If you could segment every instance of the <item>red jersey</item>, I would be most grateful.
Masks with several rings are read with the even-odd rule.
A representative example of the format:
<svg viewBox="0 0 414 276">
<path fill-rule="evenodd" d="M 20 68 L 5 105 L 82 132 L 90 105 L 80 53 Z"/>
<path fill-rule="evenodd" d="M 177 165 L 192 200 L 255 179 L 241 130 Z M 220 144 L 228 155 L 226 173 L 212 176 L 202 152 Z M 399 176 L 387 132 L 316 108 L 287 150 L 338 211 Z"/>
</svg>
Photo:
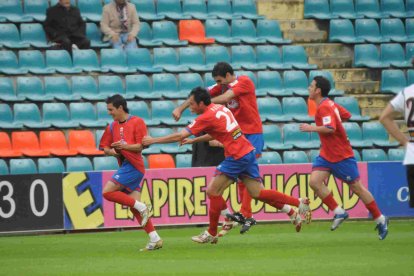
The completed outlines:
<svg viewBox="0 0 414 276">
<path fill-rule="evenodd" d="M 226 104 L 226 107 L 231 110 L 240 126 L 244 134 L 258 134 L 263 133 L 262 124 L 257 105 L 256 97 L 255 92 L 255 87 L 253 81 L 247 76 L 238 76 L 236 80 L 228 85 L 219 85 L 215 84 L 207 88 L 213 98 L 224 93 L 228 90 L 232 90 L 235 96 L 231 101 Z"/>
<path fill-rule="evenodd" d="M 139 117 L 130 115 L 126 121 L 122 123 L 115 121 L 106 127 L 100 142 L 99 147 L 102 148 L 106 147 L 110 148 L 113 142 L 122 141 L 127 144 L 142 144 L 143 137 L 147 135 L 147 130 L 145 122 Z M 140 152 L 134 152 L 126 150 L 120 150 L 121 157 L 117 159 L 120 165 L 125 157 L 137 170 L 138 170 L 144 174 L 145 172 L 145 168 L 142 156 Z"/>
<path fill-rule="evenodd" d="M 212 103 L 207 108 L 204 113 L 200 115 L 190 124 L 186 128 L 190 133 L 197 136 L 203 132 L 208 134 L 218 141 L 223 144 L 226 157 L 232 157 L 235 159 L 239 159 L 253 150 L 255 149 L 243 134 L 241 129 L 230 110 L 222 105 Z"/>
<path fill-rule="evenodd" d="M 335 132 L 328 134 L 323 134 L 319 133 L 321 144 L 320 156 L 330 162 L 338 162 L 354 156 L 353 151 L 345 130 L 342 124 L 342 119 L 348 119 L 352 116 L 345 108 L 335 103 L 328 98 L 324 98 L 318 106 L 315 115 L 315 122 L 317 126 L 324 126 L 333 129 Z"/>
</svg>

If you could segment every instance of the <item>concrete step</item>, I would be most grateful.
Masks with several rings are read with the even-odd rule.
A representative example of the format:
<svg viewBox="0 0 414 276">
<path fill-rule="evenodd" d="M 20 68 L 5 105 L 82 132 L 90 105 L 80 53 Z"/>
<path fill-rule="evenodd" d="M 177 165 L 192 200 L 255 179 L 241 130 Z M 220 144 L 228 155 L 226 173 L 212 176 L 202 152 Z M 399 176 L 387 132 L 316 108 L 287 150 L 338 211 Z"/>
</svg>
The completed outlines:
<svg viewBox="0 0 414 276">
<path fill-rule="evenodd" d="M 291 39 L 293 43 L 309 43 L 313 42 L 314 43 L 318 43 L 325 42 L 327 39 L 327 32 L 322 31 L 318 31 L 294 30 L 288 30 L 283 32 L 283 37 L 286 39 Z"/>
<path fill-rule="evenodd" d="M 347 56 L 339 56 L 335 57 L 309 57 L 309 59 L 308 60 L 310 64 L 314 64 L 318 65 L 318 68 L 329 69 L 331 69 L 348 68 L 352 66 L 352 59 L 351 59 Z"/>
<path fill-rule="evenodd" d="M 284 33 L 284 37 L 288 39 L 292 39 L 294 43 L 309 43 L 326 42 L 328 38 L 328 28 L 325 24 L 315 20 L 306 20 L 290 19 L 288 20 L 278 20 L 282 31 Z"/>
<path fill-rule="evenodd" d="M 304 0 L 257 0 L 257 5 L 258 13 L 265 16 L 269 19 L 303 19 L 304 11 Z"/>
<path fill-rule="evenodd" d="M 366 80 L 368 81 L 348 82 L 344 82 L 340 81 L 336 82 L 336 88 L 342 90 L 343 90 L 348 94 L 357 94 L 361 95 L 366 94 L 377 94 L 379 90 L 380 82 L 378 81 L 372 81 Z"/>
<path fill-rule="evenodd" d="M 393 97 L 392 95 L 379 94 L 376 94 L 372 95 L 352 95 L 358 100 L 360 108 L 379 108 L 384 109 Z"/>
<path fill-rule="evenodd" d="M 381 73 L 379 70 L 374 70 L 362 68 L 348 68 L 344 69 L 333 69 L 329 70 L 333 75 L 335 82 L 339 81 L 346 82 L 360 82 L 368 80 L 377 81 L 381 80 L 380 79 Z"/>
<path fill-rule="evenodd" d="M 353 55 L 353 49 L 345 45 L 336 43 L 315 43 L 311 44 L 303 44 L 309 57 L 309 63 L 317 64 L 319 68 L 331 69 L 344 68 L 348 68 L 352 67 Z"/>
</svg>

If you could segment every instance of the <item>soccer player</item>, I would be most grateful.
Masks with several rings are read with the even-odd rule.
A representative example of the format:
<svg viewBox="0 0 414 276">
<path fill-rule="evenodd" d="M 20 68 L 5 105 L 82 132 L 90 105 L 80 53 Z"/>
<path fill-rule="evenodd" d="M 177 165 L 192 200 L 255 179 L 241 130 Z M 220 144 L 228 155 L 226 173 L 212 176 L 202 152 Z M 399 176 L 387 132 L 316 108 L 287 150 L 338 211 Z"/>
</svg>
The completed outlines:
<svg viewBox="0 0 414 276">
<path fill-rule="evenodd" d="M 198 236 L 194 236 L 192 240 L 199 243 L 217 243 L 217 229 L 220 215 L 223 210 L 227 209 L 227 205 L 222 196 L 225 189 L 238 178 L 242 179 L 250 195 L 255 198 L 273 206 L 280 204 L 286 204 L 295 206 L 299 208 L 299 214 L 304 215 L 310 219 L 309 201 L 307 198 L 301 199 L 286 195 L 274 190 L 265 190 L 261 182 L 257 161 L 255 156 L 256 152 L 252 145 L 243 134 L 240 127 L 229 109 L 221 105 L 212 103 L 209 92 L 205 88 L 197 87 L 191 91 L 189 98 L 189 107 L 192 112 L 199 115 L 193 122 L 180 132 L 174 133 L 166 136 L 153 138 L 148 136 L 143 138 L 143 145 L 148 146 L 152 144 L 156 144 L 178 142 L 192 135 L 197 135 L 204 132 L 210 136 L 210 139 L 214 139 L 223 144 L 226 158 L 217 168 L 215 176 L 208 185 L 207 190 L 207 194 L 210 200 L 209 213 L 209 228 Z"/>
<path fill-rule="evenodd" d="M 316 76 L 308 88 L 309 92 L 309 98 L 315 101 L 317 108 L 315 116 L 315 120 L 316 126 L 305 124 L 300 124 L 300 130 L 306 132 L 318 132 L 321 142 L 321 149 L 320 154 L 313 163 L 310 181 L 310 186 L 334 214 L 333 222 L 331 228 L 332 231 L 338 228 L 341 223 L 349 217 L 348 213 L 335 201 L 332 194 L 324 183 L 331 173 L 336 177 L 349 184 L 352 191 L 359 196 L 372 215 L 377 224 L 378 234 L 380 240 L 385 239 L 388 233 L 388 219 L 380 211 L 372 195 L 362 184 L 360 180 L 356 160 L 345 130 L 342 124 L 341 120 L 351 118 L 350 114 L 346 109 L 327 98 L 329 92 L 331 88 L 329 80 L 321 76 Z"/>
<path fill-rule="evenodd" d="M 406 150 L 403 164 L 406 165 L 407 180 L 409 187 L 410 200 L 409 201 L 409 207 L 414 209 L 414 144 L 412 143 L 414 140 L 414 123 L 412 117 L 414 98 L 414 85 L 410 85 L 404 89 L 394 97 L 383 111 L 380 117 L 380 121 L 391 135 L 403 145 Z M 400 130 L 394 120 L 395 114 L 396 112 L 403 113 L 410 138 L 409 140 Z"/>
<path fill-rule="evenodd" d="M 207 88 L 212 98 L 212 102 L 218 104 L 225 104 L 228 109 L 233 113 L 245 136 L 256 149 L 256 158 L 260 158 L 264 146 L 263 131 L 262 124 L 257 105 L 254 82 L 247 76 L 235 76 L 232 66 L 225 62 L 219 62 L 213 67 L 212 76 L 217 83 Z M 227 209 L 223 212 L 226 218 L 219 235 L 222 236 L 228 233 L 234 226 L 233 220 L 243 224 L 240 233 L 246 233 L 251 226 L 256 224 L 255 220 L 252 216 L 251 201 L 253 201 L 240 178 L 237 184 L 241 203 L 241 208 L 239 212 L 233 214 Z M 288 214 L 296 228 L 296 232 L 301 230 L 301 220 L 296 211 L 288 205 L 278 205 L 278 209 Z M 189 102 L 187 100 L 173 111 L 173 117 L 178 121 L 182 113 L 188 106 Z"/>
<path fill-rule="evenodd" d="M 119 94 L 108 97 L 106 101 L 108 113 L 113 117 L 114 121 L 109 125 L 106 128 L 101 139 L 99 147 L 103 149 L 106 155 L 113 156 L 117 158 L 120 165 L 119 169 L 105 185 L 103 192 L 103 196 L 106 200 L 128 206 L 135 217 L 149 236 L 150 240 L 148 244 L 141 251 L 160 249 L 163 245 L 163 241 L 155 230 L 150 218 L 150 207 L 141 202 L 141 182 L 145 173 L 145 169 L 141 152 L 143 148 L 142 141 L 143 137 L 147 134 L 146 126 L 143 120 L 136 116 L 129 115 L 126 100 Z"/>
</svg>

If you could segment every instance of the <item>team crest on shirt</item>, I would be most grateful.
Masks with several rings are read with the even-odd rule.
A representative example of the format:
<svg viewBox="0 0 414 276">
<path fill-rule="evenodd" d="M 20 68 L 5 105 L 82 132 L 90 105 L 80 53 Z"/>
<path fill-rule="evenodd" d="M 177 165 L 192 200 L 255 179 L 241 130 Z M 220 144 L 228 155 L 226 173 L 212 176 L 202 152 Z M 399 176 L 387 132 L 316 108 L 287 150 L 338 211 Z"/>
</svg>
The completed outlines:
<svg viewBox="0 0 414 276">
<path fill-rule="evenodd" d="M 116 179 L 119 179 L 120 176 L 117 174 L 113 177 Z"/>
<path fill-rule="evenodd" d="M 323 124 L 324 125 L 330 124 L 331 122 L 331 116 L 327 116 L 322 118 Z"/>
<path fill-rule="evenodd" d="M 233 99 L 232 100 L 228 102 L 226 106 L 231 109 L 235 109 L 239 107 L 239 102 L 237 100 Z"/>
</svg>

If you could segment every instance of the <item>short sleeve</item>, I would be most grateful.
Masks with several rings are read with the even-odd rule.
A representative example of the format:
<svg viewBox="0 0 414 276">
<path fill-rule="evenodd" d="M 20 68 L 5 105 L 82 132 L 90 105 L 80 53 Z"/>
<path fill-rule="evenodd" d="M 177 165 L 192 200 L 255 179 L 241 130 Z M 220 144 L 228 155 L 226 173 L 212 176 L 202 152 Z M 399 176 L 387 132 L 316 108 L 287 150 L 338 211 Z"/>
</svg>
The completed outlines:
<svg viewBox="0 0 414 276">
<path fill-rule="evenodd" d="M 237 97 L 241 95 L 250 93 L 255 90 L 254 89 L 253 82 L 246 78 L 240 77 L 234 85 L 232 85 L 230 83 L 230 88 Z"/>
<path fill-rule="evenodd" d="M 203 133 L 206 128 L 206 124 L 203 119 L 203 118 L 198 117 L 186 127 L 187 132 L 188 131 L 195 136 L 199 136 Z"/>
<path fill-rule="evenodd" d="M 142 144 L 143 137 L 147 135 L 147 128 L 145 122 L 141 119 L 137 119 L 135 123 L 135 131 L 134 129 L 135 137 L 135 142 L 138 144 Z"/>
<path fill-rule="evenodd" d="M 335 105 L 337 108 L 338 109 L 341 120 L 349 120 L 352 116 L 352 115 L 347 109 L 340 105 L 335 103 Z"/>
<path fill-rule="evenodd" d="M 337 116 L 332 108 L 329 108 L 331 107 L 323 105 L 319 110 L 319 115 L 321 119 L 322 123 L 322 125 L 328 128 L 334 129 L 335 131 L 336 127 L 337 121 L 336 115 Z"/>
<path fill-rule="evenodd" d="M 399 112 L 404 113 L 404 104 L 405 100 L 404 98 L 403 91 L 402 91 L 396 95 L 390 102 L 394 110 Z"/>
<path fill-rule="evenodd" d="M 103 134 L 99 144 L 99 148 L 102 149 L 106 147 L 108 147 L 109 148 L 113 142 L 113 139 L 112 134 L 110 129 L 110 125 L 108 125 L 105 130 Z"/>
</svg>

